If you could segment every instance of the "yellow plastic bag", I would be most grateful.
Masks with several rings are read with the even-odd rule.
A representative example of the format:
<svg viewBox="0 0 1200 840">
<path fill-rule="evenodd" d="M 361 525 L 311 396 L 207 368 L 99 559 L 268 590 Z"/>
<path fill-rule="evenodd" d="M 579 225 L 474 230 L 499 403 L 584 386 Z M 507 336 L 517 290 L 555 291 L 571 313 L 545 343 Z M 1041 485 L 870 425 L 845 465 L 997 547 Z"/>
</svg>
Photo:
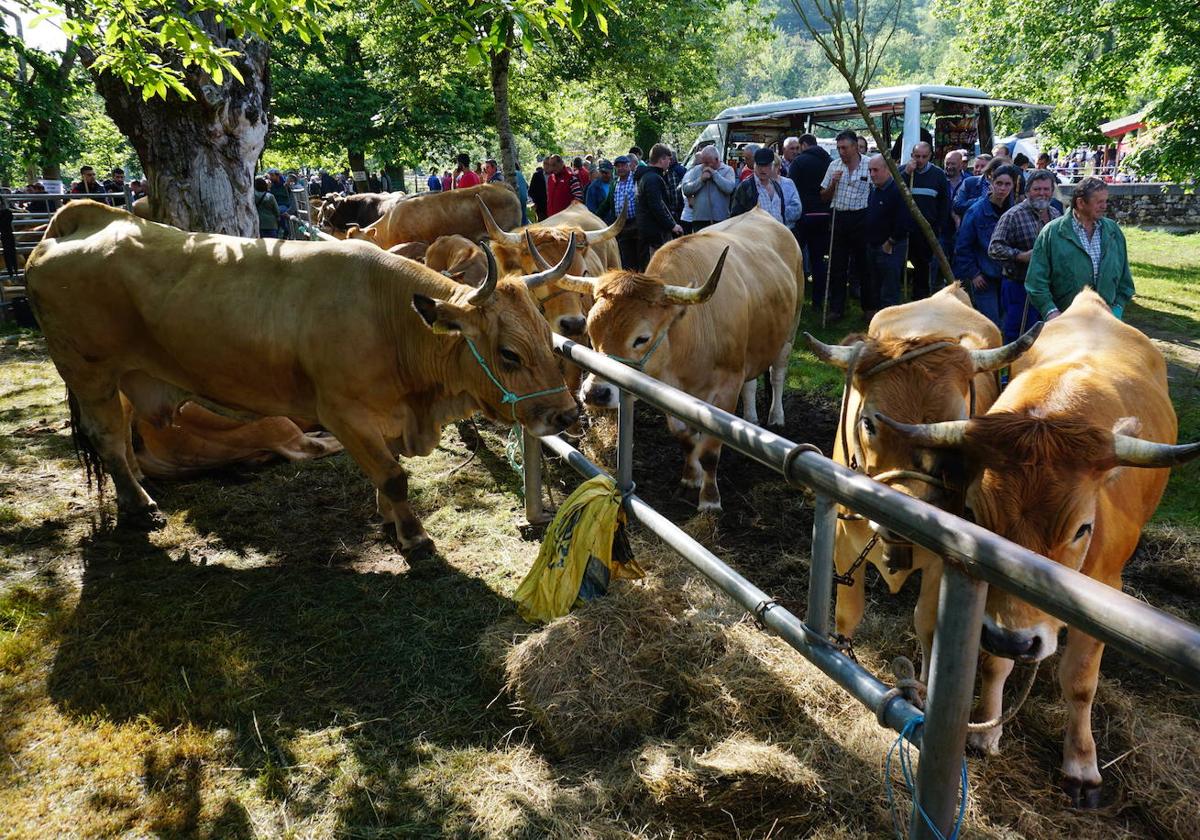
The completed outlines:
<svg viewBox="0 0 1200 840">
<path fill-rule="evenodd" d="M 621 495 L 610 476 L 601 475 L 584 482 L 563 504 L 548 529 L 536 561 L 518 588 L 515 597 L 520 615 L 528 622 L 546 622 L 567 614 L 576 604 L 605 594 L 610 580 L 643 578 L 645 573 L 631 557 L 625 562 L 614 556 L 614 541 L 619 527 L 625 524 L 626 516 L 621 506 Z"/>
</svg>

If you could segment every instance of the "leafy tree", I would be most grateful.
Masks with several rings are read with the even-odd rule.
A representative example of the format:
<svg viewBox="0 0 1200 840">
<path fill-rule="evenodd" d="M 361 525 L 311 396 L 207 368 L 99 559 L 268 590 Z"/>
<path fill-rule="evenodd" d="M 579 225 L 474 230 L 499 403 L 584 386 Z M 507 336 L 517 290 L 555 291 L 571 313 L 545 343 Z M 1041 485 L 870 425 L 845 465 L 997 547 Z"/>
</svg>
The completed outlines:
<svg viewBox="0 0 1200 840">
<path fill-rule="evenodd" d="M 1200 134 L 1200 5 L 1190 0 L 1080 0 L 1069 7 L 1069 19 L 1063 20 L 1064 6 L 1048 0 L 1017 4 L 991 0 L 962 4 L 943 1 L 940 12 L 954 21 L 962 38 L 973 47 L 960 55 L 965 76 L 994 94 L 1047 102 L 1056 108 L 1038 130 L 1065 147 L 1106 142 L 1097 128 L 1101 123 L 1144 107 L 1155 141 L 1133 157 L 1132 164 L 1143 172 L 1184 181 L 1192 181 L 1200 170 L 1200 148 L 1194 139 Z"/>
<path fill-rule="evenodd" d="M 183 0 L 60 0 L 39 4 L 48 13 L 62 16 L 62 29 L 88 69 L 112 119 L 132 143 L 145 169 L 153 210 L 160 219 L 183 228 L 250 235 L 257 231 L 257 217 L 252 202 L 252 176 L 265 139 L 270 95 L 268 60 L 270 35 L 294 31 L 305 41 L 319 37 L 318 17 L 328 12 L 328 0 Z"/>
<path fill-rule="evenodd" d="M 553 48 L 557 39 L 565 35 L 580 37 L 590 17 L 602 34 L 608 30 L 607 12 L 616 8 L 615 0 L 416 0 L 427 14 L 428 43 L 436 43 L 444 32 L 450 33 L 450 42 L 464 50 L 470 66 L 486 66 L 495 109 L 495 122 L 505 177 L 511 181 L 515 168 L 516 143 L 512 127 L 512 101 L 510 97 L 510 82 L 515 55 L 529 56 L 539 49 Z"/>
</svg>

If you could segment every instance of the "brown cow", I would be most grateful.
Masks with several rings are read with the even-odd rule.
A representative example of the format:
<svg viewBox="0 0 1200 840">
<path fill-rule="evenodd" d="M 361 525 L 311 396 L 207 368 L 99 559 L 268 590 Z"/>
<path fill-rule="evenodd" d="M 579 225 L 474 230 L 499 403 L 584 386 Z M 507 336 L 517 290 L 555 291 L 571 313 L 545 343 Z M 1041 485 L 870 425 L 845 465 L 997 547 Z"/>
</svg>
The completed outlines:
<svg viewBox="0 0 1200 840">
<path fill-rule="evenodd" d="M 185 402 L 169 424 L 156 425 L 137 414 L 127 400 L 122 399 L 129 420 L 133 425 L 132 442 L 134 474 L 139 480 L 144 476 L 161 479 L 174 479 L 238 465 L 258 465 L 280 458 L 290 461 L 301 461 L 341 452 L 342 445 L 332 436 L 306 433 L 294 422 L 287 417 L 269 417 L 247 422 L 219 415 L 193 402 Z"/>
<path fill-rule="evenodd" d="M 128 458 L 130 430 L 118 396 L 123 393 L 150 422 L 167 424 L 188 398 L 259 416 L 285 416 L 318 423 L 335 435 L 375 485 L 380 514 L 396 528 L 402 550 L 413 551 L 432 545 L 408 503 L 407 475 L 395 456 L 427 454 L 438 444 L 443 424 L 478 410 L 497 420 L 521 422 L 536 435 L 554 434 L 578 419 L 576 403 L 564 387 L 545 322 L 521 278 L 501 279 L 494 268 L 480 289 L 460 285 L 415 262 L 357 243 L 285 242 L 182 232 L 86 199 L 61 208 L 30 260 L 27 290 L 58 371 L 68 386 L 75 438 L 90 472 L 113 476 L 121 524 L 157 528 L 165 521 L 135 476 Z M 540 284 L 557 278 L 552 272 L 528 279 Z"/>
<path fill-rule="evenodd" d="M 483 201 L 501 226 L 509 230 L 520 223 L 520 205 L 514 190 L 503 184 L 484 184 L 478 186 L 442 192 L 423 193 L 392 203 L 377 222 L 361 230 L 347 231 L 347 238 L 367 238 L 385 250 L 402 243 L 413 242 L 431 243 L 441 236 L 457 234 L 476 242 L 487 235 L 479 211 L 479 200 Z"/>
<path fill-rule="evenodd" d="M 320 208 L 317 222 L 320 229 L 340 239 L 346 237 L 347 229 L 352 225 L 364 228 L 378 221 L 391 205 L 408 197 L 405 193 L 358 193 L 345 196 L 334 193 L 326 196 Z"/>
<path fill-rule="evenodd" d="M 1122 571 L 1161 498 L 1172 466 L 1200 455 L 1200 443 L 1177 445 L 1177 420 L 1168 392 L 1165 359 L 1144 334 L 1118 320 L 1099 296 L 1089 289 L 1081 292 L 1063 314 L 1047 324 L 1034 348 L 1014 366 L 1015 378 L 984 417 L 910 426 L 881 415 L 876 417 L 920 446 L 961 451 L 970 473 L 965 500 L 967 515 L 1001 536 L 1119 590 Z M 1016 660 L 1035 663 L 1055 653 L 1062 622 L 996 587 L 989 588 L 983 634 L 983 680 L 975 720 L 992 720 L 1000 715 L 1003 684 Z M 1076 806 L 1098 806 L 1101 781 L 1090 720 L 1104 644 L 1071 627 L 1059 667 L 1060 686 L 1068 709 L 1062 768 L 1064 788 Z M 998 749 L 1001 728 L 970 736 L 974 746 L 992 753 Z"/>
<path fill-rule="evenodd" d="M 911 423 L 964 419 L 987 410 L 1000 393 L 993 370 L 1011 363 L 1037 337 L 1034 331 L 1013 345 L 998 350 L 1002 335 L 992 322 L 973 308 L 968 297 L 957 282 L 926 299 L 883 309 L 874 316 L 865 336 L 851 336 L 841 345 L 829 346 L 805 334 L 809 346 L 819 358 L 843 370 L 853 369 L 835 439 L 833 458 L 839 463 L 886 482 L 895 489 L 958 514 L 961 510 L 962 490 L 951 459 L 913 446 L 909 440 L 872 419 L 877 412 Z M 870 542 L 867 557 L 896 594 L 913 571 L 922 570 L 920 593 L 914 612 L 914 625 L 922 650 L 921 680 L 927 680 L 941 572 L 941 558 L 919 546 L 914 546 L 868 520 L 838 518 L 834 561 L 840 574 L 847 575 Z M 838 635 L 851 640 L 864 612 L 865 572 L 853 573 L 851 586 L 836 588 L 836 627 Z"/>
<path fill-rule="evenodd" d="M 740 393 L 745 401 L 745 415 L 753 415 L 757 377 L 770 368 L 773 400 L 769 422 L 783 425 L 782 395 L 789 356 L 803 298 L 803 266 L 799 247 L 791 232 L 757 207 L 749 212 L 666 244 L 655 253 L 644 274 L 614 269 L 597 279 L 567 275 L 558 284 L 594 296 L 596 301 L 588 316 L 587 331 L 596 350 L 644 370 L 647 374 L 729 412 L 735 410 Z M 690 431 L 683 423 L 669 417 L 668 426 L 686 451 L 682 486 L 699 489 L 699 509 L 720 510 L 720 497 L 715 478 L 721 447 L 720 439 Z M 587 405 L 607 409 L 617 408 L 617 390 L 590 374 L 584 382 L 581 397 Z"/>
</svg>

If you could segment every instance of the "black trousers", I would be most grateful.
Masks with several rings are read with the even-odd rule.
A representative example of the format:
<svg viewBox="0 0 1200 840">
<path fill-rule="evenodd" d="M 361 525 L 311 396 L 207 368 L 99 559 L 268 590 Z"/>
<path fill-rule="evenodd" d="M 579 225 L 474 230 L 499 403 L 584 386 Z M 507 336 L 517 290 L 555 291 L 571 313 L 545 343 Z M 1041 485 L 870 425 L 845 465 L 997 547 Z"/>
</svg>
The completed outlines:
<svg viewBox="0 0 1200 840">
<path fill-rule="evenodd" d="M 861 289 L 866 274 L 867 262 L 865 231 L 866 209 L 854 211 L 836 211 L 832 221 L 832 242 L 829 264 L 829 311 L 832 316 L 839 317 L 845 312 L 848 287 Z M 814 305 L 824 305 L 823 300 L 815 300 Z"/>
<path fill-rule="evenodd" d="M 671 232 L 652 231 L 639 231 L 637 271 L 645 271 L 654 251 L 673 238 Z"/>
<path fill-rule="evenodd" d="M 797 233 L 801 245 L 807 252 L 809 272 L 812 278 L 812 299 L 815 305 L 820 306 L 824 300 L 828 274 L 827 259 L 830 241 L 830 215 L 825 213 L 819 214 L 803 214 L 797 225 Z"/>
<path fill-rule="evenodd" d="M 931 278 L 934 272 L 939 270 L 938 263 L 924 235 L 920 230 L 915 230 L 909 238 L 909 253 L 908 260 L 912 263 L 911 286 L 911 300 L 917 300 L 929 297 L 931 290 Z M 940 288 L 940 284 L 936 284 L 936 288 Z"/>
<path fill-rule="evenodd" d="M 622 267 L 628 270 L 638 270 L 639 239 L 638 232 L 631 220 L 627 220 L 626 225 L 616 239 Z"/>
</svg>

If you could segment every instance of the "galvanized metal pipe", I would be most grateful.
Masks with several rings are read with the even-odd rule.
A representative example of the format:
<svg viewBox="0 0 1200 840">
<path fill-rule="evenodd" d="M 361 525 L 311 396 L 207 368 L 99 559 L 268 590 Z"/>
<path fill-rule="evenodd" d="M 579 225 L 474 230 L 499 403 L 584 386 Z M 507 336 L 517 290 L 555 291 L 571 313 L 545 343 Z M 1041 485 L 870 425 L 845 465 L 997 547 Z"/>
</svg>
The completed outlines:
<svg viewBox="0 0 1200 840">
<path fill-rule="evenodd" d="M 631 491 L 633 487 L 634 398 L 632 394 L 623 388 L 619 392 L 618 421 L 617 475 L 616 479 L 618 488 L 623 494 Z"/>
<path fill-rule="evenodd" d="M 827 636 L 830 630 L 829 621 L 830 603 L 833 586 L 835 537 L 837 518 L 836 503 L 827 494 L 817 494 L 815 501 L 812 543 L 810 566 L 807 610 L 805 621 L 807 626 L 820 635 Z"/>
<path fill-rule="evenodd" d="M 873 711 L 898 733 L 910 720 L 921 717 L 921 712 L 902 698 L 888 695 L 890 688 L 827 642 L 824 635 L 813 632 L 789 611 L 775 604 L 769 596 L 706 549 L 636 495 L 631 493 L 626 500 L 626 511 L 745 609 L 759 616 L 763 625 L 777 634 L 850 694 Z M 541 442 L 587 479 L 599 475 L 601 470 L 568 442 L 558 437 L 543 437 Z M 919 743 L 919 737 L 914 736 L 914 742 Z"/>
<path fill-rule="evenodd" d="M 550 516 L 545 510 L 543 503 L 542 488 L 541 441 L 522 427 L 522 454 L 524 493 L 526 519 L 531 524 L 542 524 L 550 520 Z"/>
<path fill-rule="evenodd" d="M 961 560 L 969 573 L 1021 598 L 1102 641 L 1191 686 L 1200 689 L 1200 629 L 1151 606 L 1001 538 L 980 527 L 896 491 L 813 452 L 799 452 L 789 457 L 797 445 L 569 340 L 554 335 L 556 350 L 573 362 L 698 429 L 720 437 L 729 446 L 782 473 L 791 481 L 802 483 L 936 553 Z"/>
<path fill-rule="evenodd" d="M 915 809 L 910 826 L 910 839 L 927 840 L 950 836 L 958 811 L 962 763 L 973 696 L 982 618 L 988 585 L 970 576 L 954 561 L 946 561 L 940 584 L 937 623 L 931 658 L 923 737 L 915 797 L 920 809 Z M 922 809 L 939 833 L 933 831 L 921 814 Z"/>
</svg>

